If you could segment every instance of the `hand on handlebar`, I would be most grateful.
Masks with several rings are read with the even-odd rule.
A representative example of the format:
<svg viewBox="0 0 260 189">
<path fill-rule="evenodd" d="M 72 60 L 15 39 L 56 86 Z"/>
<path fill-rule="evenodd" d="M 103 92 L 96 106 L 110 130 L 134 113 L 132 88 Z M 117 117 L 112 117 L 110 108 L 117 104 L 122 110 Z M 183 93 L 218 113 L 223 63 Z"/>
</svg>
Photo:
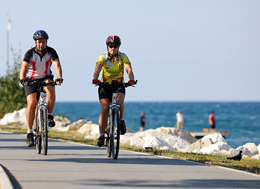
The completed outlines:
<svg viewBox="0 0 260 189">
<path fill-rule="evenodd" d="M 29 81 L 27 80 L 29 79 L 21 79 L 20 82 L 23 86 L 27 86 Z"/>
<path fill-rule="evenodd" d="M 63 79 L 61 78 L 57 78 L 55 81 L 56 85 L 61 85 L 62 82 L 63 84 Z"/>
<path fill-rule="evenodd" d="M 93 79 L 92 82 L 92 84 L 99 85 L 100 84 L 100 80 L 98 79 Z"/>
<path fill-rule="evenodd" d="M 128 82 L 131 87 L 133 85 L 137 83 L 136 82 L 135 80 L 129 80 Z"/>
</svg>

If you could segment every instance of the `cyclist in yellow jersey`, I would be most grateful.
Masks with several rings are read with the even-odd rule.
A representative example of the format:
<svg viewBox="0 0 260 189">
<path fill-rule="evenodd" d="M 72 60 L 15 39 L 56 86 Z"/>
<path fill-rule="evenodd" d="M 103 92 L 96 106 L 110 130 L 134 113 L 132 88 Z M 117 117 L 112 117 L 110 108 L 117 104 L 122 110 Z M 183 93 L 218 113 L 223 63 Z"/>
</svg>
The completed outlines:
<svg viewBox="0 0 260 189">
<path fill-rule="evenodd" d="M 107 48 L 107 52 L 100 56 L 97 61 L 93 77 L 93 84 L 99 85 L 100 82 L 105 83 L 114 81 L 118 81 L 120 83 L 124 83 L 124 71 L 125 69 L 130 80 L 128 81 L 130 85 L 134 85 L 134 76 L 131 64 L 127 56 L 123 53 L 118 50 L 121 44 L 121 40 L 117 35 L 112 35 L 107 38 L 106 42 Z M 97 143 L 99 146 L 103 146 L 105 138 L 104 136 L 108 118 L 110 101 L 111 100 L 113 91 L 109 88 L 100 85 L 98 91 L 101 108 L 101 111 L 99 119 L 99 126 L 100 136 Z M 125 134 L 126 130 L 125 122 L 123 116 L 124 118 L 124 109 L 125 87 L 119 87 L 119 92 L 117 98 L 117 102 L 120 106 L 120 124 L 121 134 Z M 101 82 L 98 78 L 101 71 Z"/>
</svg>

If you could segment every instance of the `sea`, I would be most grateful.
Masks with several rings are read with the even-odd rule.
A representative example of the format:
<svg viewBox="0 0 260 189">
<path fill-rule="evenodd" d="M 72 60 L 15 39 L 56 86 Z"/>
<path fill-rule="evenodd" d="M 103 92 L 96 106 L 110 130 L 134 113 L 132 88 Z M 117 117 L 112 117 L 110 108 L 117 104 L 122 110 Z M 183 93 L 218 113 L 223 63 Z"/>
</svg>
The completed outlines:
<svg viewBox="0 0 260 189">
<path fill-rule="evenodd" d="M 184 120 L 184 130 L 191 132 L 202 132 L 204 128 L 210 128 L 208 121 L 209 114 L 213 111 L 215 112 L 216 126 L 217 130 L 221 132 L 226 131 L 229 133 L 226 137 L 226 141 L 232 148 L 236 148 L 250 142 L 260 145 L 260 102 L 125 102 L 125 112 L 124 117 L 127 127 L 132 130 L 137 132 L 140 128 L 140 116 L 142 111 L 145 112 L 145 118 L 147 123 L 145 126 L 145 130 L 150 129 L 155 129 L 159 127 L 176 127 L 176 114 L 179 110 L 183 110 Z M 72 122 L 76 121 L 80 118 L 98 124 L 98 120 L 100 112 L 100 106 L 99 102 L 56 102 L 54 110 L 54 115 L 59 115 L 68 117 Z"/>
</svg>

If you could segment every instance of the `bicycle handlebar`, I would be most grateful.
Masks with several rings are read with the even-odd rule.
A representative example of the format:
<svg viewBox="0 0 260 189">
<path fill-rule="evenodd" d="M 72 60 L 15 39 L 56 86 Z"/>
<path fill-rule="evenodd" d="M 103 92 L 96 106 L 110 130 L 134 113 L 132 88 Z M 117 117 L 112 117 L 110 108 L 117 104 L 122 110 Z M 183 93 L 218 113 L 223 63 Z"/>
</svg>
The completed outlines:
<svg viewBox="0 0 260 189">
<path fill-rule="evenodd" d="M 24 82 L 28 82 L 28 84 L 26 85 L 31 86 L 35 86 L 39 87 L 48 86 L 53 86 L 57 85 L 57 83 L 53 81 L 52 82 L 44 83 L 46 82 L 41 82 L 34 80 L 27 79 L 25 80 L 24 81 Z"/>
<path fill-rule="evenodd" d="M 113 81 L 110 85 L 107 81 L 107 83 L 101 83 L 95 85 L 108 86 L 113 86 L 124 87 L 128 88 L 126 87 L 133 86 L 133 88 L 135 84 L 136 85 L 138 80 L 137 79 L 134 83 L 134 85 L 130 85 L 127 81 L 127 83 L 113 83 Z M 92 81 L 92 84 L 94 84 L 94 81 Z"/>
</svg>

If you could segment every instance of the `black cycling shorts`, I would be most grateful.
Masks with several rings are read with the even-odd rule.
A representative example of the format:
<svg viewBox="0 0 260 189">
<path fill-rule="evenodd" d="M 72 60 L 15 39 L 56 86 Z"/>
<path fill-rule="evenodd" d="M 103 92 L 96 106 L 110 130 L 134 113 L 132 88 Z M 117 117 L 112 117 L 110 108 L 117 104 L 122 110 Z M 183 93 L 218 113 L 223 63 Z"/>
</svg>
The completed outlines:
<svg viewBox="0 0 260 189">
<path fill-rule="evenodd" d="M 216 128 L 215 124 L 212 124 L 211 126 L 211 130 L 212 129 Z"/>
<path fill-rule="evenodd" d="M 110 100 L 111 102 L 112 100 L 112 94 L 115 92 L 119 92 L 124 94 L 125 96 L 125 87 L 120 87 L 106 86 L 102 86 L 100 85 L 98 89 L 99 99 L 100 100 L 106 98 Z"/>
<path fill-rule="evenodd" d="M 24 86 L 25 91 L 26 95 L 26 97 L 31 94 L 34 93 L 36 93 L 38 88 L 37 86 Z M 47 80 L 48 80 L 48 79 L 53 81 L 54 76 L 52 75 L 48 75 L 50 76 L 47 76 L 41 79 L 37 79 L 35 80 L 41 82 Z"/>
</svg>

